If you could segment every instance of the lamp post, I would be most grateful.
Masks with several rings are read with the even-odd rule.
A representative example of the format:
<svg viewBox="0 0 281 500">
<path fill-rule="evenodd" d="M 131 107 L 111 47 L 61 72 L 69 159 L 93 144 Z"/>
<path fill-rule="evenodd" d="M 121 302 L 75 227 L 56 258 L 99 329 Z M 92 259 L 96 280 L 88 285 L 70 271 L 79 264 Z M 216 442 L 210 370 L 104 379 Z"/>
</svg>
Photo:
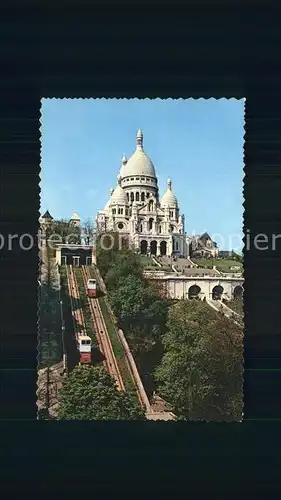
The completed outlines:
<svg viewBox="0 0 281 500">
<path fill-rule="evenodd" d="M 61 336 L 62 342 L 63 362 L 63 372 L 67 371 L 67 356 L 65 344 L 65 325 L 63 315 L 63 301 L 61 300 L 60 291 L 59 292 L 59 300 L 60 306 L 61 326 Z"/>
</svg>

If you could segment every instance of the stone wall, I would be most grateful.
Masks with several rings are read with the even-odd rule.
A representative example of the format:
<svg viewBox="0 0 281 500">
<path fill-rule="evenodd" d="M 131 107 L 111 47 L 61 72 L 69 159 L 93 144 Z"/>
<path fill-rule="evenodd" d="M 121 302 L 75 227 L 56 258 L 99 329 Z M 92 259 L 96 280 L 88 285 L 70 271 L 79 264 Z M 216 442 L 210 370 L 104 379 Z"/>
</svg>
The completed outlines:
<svg viewBox="0 0 281 500">
<path fill-rule="evenodd" d="M 38 410 L 43 409 L 48 409 L 51 417 L 56 418 L 59 407 L 59 389 L 61 388 L 64 375 L 63 361 L 51 366 L 51 367 L 38 370 L 37 387 L 37 404 Z"/>
</svg>

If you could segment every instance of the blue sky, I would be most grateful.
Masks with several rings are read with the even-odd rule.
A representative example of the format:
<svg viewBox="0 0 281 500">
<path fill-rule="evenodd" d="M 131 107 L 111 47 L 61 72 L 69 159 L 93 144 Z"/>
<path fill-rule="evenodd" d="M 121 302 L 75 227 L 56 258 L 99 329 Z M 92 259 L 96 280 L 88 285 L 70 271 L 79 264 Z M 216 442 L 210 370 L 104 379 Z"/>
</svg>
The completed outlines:
<svg viewBox="0 0 281 500">
<path fill-rule="evenodd" d="M 173 190 L 177 196 L 181 212 L 186 216 L 186 233 L 191 234 L 200 234 L 207 230 L 224 249 L 238 248 L 243 245 L 236 235 L 242 235 L 243 197 L 242 191 L 243 185 L 244 100 L 226 99 L 149 100 L 103 99 L 43 99 L 41 111 L 41 212 L 48 209 L 54 218 L 70 218 L 75 208 L 81 218 L 95 217 L 97 210 L 102 209 L 108 200 L 110 188 L 115 187 L 123 153 L 128 157 L 135 151 L 136 131 L 141 128 L 144 135 L 144 149 L 153 161 L 159 181 L 160 195 L 165 191 L 167 178 L 171 177 Z"/>
</svg>

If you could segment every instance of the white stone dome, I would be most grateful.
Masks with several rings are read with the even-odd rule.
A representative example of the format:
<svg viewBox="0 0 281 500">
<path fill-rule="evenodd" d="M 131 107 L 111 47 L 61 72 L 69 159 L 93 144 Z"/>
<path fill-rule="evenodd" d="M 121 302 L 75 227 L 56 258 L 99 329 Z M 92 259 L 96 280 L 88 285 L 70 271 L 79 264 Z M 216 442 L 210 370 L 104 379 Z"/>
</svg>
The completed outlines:
<svg viewBox="0 0 281 500">
<path fill-rule="evenodd" d="M 118 184 L 112 194 L 110 200 L 110 205 L 116 204 L 125 205 L 127 204 L 127 199 L 126 194 L 122 187 L 121 186 L 121 177 L 122 176 L 118 175 Z"/>
<path fill-rule="evenodd" d="M 136 150 L 126 163 L 122 164 L 121 172 L 122 178 L 130 176 L 147 176 L 156 178 L 156 174 L 154 166 L 151 160 L 147 154 L 143 150 L 143 135 L 141 129 L 137 133 L 137 146 Z"/>
<path fill-rule="evenodd" d="M 168 183 L 167 189 L 162 198 L 160 203 L 162 207 L 178 207 L 178 202 L 176 197 L 171 188 L 171 181 L 172 180 L 168 179 Z"/>
</svg>

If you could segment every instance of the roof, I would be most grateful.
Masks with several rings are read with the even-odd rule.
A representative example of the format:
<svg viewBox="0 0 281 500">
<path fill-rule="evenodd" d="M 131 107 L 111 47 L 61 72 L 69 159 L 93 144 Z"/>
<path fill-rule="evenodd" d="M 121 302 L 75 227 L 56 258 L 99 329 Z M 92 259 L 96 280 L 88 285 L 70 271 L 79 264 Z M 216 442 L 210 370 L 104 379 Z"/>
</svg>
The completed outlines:
<svg viewBox="0 0 281 500">
<path fill-rule="evenodd" d="M 49 212 L 48 210 L 42 215 L 42 219 L 52 219 L 53 221 L 53 218 Z"/>
<path fill-rule="evenodd" d="M 204 232 L 200 237 L 200 239 L 203 239 L 204 238 L 212 240 L 210 236 L 207 232 Z"/>
<path fill-rule="evenodd" d="M 79 220 L 79 221 L 81 220 L 78 214 L 77 213 L 75 209 L 73 212 L 73 214 L 70 220 Z"/>
</svg>

